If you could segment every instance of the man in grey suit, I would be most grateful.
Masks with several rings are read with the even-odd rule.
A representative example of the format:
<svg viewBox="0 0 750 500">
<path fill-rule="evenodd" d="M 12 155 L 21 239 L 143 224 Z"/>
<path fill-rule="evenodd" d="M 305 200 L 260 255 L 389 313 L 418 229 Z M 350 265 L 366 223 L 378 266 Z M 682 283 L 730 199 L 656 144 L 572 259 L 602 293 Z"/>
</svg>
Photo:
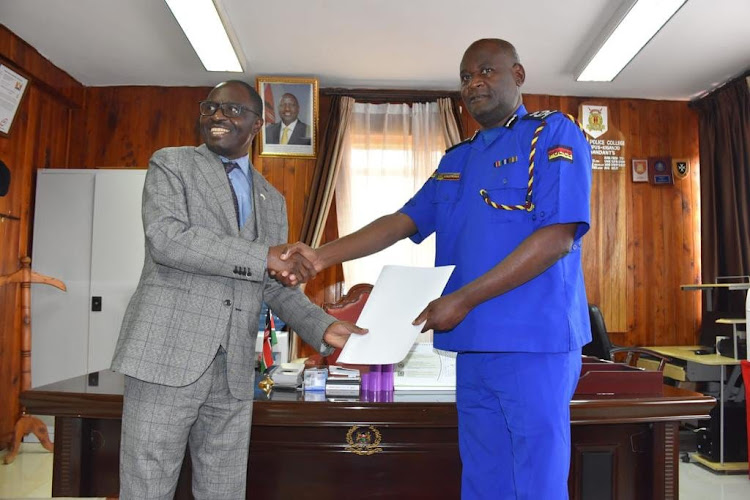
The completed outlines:
<svg viewBox="0 0 750 500">
<path fill-rule="evenodd" d="M 298 119 L 299 111 L 299 104 L 297 99 L 292 93 L 285 93 L 279 101 L 278 108 L 281 121 L 272 124 L 265 127 L 265 140 L 267 144 L 311 145 L 311 137 L 308 125 Z"/>
<path fill-rule="evenodd" d="M 120 476 L 122 499 L 172 499 L 185 450 L 189 444 L 193 466 L 193 493 L 196 499 L 244 499 L 254 385 L 255 348 L 259 313 L 263 300 L 310 345 L 326 354 L 345 343 L 351 333 L 366 332 L 350 323 L 339 322 L 311 303 L 298 288 L 286 287 L 268 276 L 270 271 L 288 286 L 312 277 L 315 269 L 302 258 L 289 265 L 278 258 L 287 241 L 287 218 L 284 198 L 251 165 L 248 153 L 253 138 L 262 127 L 262 102 L 256 91 L 244 82 L 232 81 L 219 84 L 200 105 L 200 127 L 204 145 L 161 149 L 152 156 L 145 182 L 142 214 L 146 240 L 145 261 L 140 281 L 126 311 L 111 368 L 125 374 Z"/>
</svg>

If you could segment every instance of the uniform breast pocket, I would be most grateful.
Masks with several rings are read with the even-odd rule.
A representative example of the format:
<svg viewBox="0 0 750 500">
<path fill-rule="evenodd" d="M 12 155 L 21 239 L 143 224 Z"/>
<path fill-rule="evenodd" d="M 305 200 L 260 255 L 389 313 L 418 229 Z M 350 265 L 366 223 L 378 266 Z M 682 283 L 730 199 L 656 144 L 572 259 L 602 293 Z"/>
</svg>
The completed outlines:
<svg viewBox="0 0 750 500">
<path fill-rule="evenodd" d="M 486 208 L 485 212 L 489 221 L 500 223 L 506 223 L 519 221 L 523 220 L 528 213 L 528 207 L 527 203 L 528 197 L 528 179 L 500 176 L 496 178 L 484 188 L 480 190 L 479 195 L 484 200 Z"/>
</svg>

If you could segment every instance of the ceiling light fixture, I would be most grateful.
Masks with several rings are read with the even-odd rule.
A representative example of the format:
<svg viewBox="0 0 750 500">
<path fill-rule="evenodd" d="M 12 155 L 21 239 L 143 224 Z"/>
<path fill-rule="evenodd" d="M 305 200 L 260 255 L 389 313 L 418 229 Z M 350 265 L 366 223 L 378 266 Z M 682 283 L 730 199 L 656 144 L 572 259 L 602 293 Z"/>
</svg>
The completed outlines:
<svg viewBox="0 0 750 500">
<path fill-rule="evenodd" d="M 687 0 L 637 0 L 634 4 L 626 5 L 627 10 L 624 16 L 616 16 L 615 19 L 619 19 L 601 47 L 591 59 L 577 78 L 577 81 L 612 81 L 635 56 L 671 18 Z"/>
<path fill-rule="evenodd" d="M 239 72 L 243 71 L 238 58 L 216 8 L 212 0 L 165 0 L 177 21 L 184 32 L 207 71 L 216 71 Z"/>
</svg>

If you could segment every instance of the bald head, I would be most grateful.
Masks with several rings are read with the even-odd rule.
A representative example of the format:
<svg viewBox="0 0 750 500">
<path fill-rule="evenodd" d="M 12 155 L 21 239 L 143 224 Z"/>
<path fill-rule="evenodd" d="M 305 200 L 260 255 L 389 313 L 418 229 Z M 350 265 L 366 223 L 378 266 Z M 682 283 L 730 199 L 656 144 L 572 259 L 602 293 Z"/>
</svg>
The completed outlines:
<svg viewBox="0 0 750 500">
<path fill-rule="evenodd" d="M 525 80 L 525 72 L 514 46 L 505 40 L 497 39 L 480 39 L 471 44 L 464 53 L 460 67 L 461 94 L 470 114 L 484 129 L 500 126 L 509 118 L 522 103 L 520 88 Z"/>
<path fill-rule="evenodd" d="M 509 42 L 505 40 L 496 38 L 487 38 L 485 39 L 480 39 L 472 43 L 467 49 L 464 54 L 464 58 L 468 52 L 472 50 L 482 49 L 482 48 L 496 51 L 505 54 L 514 64 L 520 64 L 520 59 L 514 46 Z"/>
</svg>

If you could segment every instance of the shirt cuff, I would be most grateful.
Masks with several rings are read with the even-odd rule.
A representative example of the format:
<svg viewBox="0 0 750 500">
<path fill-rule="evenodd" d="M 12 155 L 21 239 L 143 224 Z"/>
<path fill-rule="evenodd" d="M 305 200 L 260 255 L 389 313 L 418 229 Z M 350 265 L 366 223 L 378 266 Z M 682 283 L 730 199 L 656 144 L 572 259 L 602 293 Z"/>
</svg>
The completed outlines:
<svg viewBox="0 0 750 500">
<path fill-rule="evenodd" d="M 326 356 L 332 354 L 335 349 L 335 348 L 323 340 L 322 342 L 321 340 L 321 345 L 319 350 L 321 355 Z"/>
</svg>

